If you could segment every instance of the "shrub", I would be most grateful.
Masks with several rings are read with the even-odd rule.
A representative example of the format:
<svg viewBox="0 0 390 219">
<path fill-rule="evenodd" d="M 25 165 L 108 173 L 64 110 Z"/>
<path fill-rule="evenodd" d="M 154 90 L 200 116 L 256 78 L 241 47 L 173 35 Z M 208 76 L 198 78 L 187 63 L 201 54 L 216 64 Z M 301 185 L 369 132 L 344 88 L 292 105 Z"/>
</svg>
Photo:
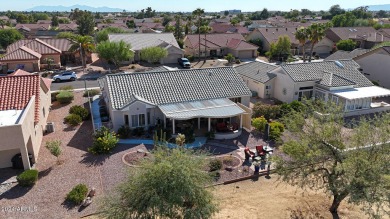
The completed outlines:
<svg viewBox="0 0 390 219">
<path fill-rule="evenodd" d="M 270 139 L 274 140 L 278 140 L 283 132 L 284 132 L 284 125 L 282 123 L 274 121 L 270 123 L 270 133 L 269 135 Z"/>
<path fill-rule="evenodd" d="M 241 62 L 241 60 L 240 59 L 236 59 L 235 62 L 236 64 L 240 64 Z"/>
<path fill-rule="evenodd" d="M 262 116 L 257 118 L 252 119 L 252 126 L 257 130 L 261 132 L 263 132 L 265 129 L 265 125 L 267 124 L 267 120 Z"/>
<path fill-rule="evenodd" d="M 205 135 L 206 138 L 207 136 L 207 139 L 214 139 L 215 137 L 215 132 L 213 131 L 209 131 L 211 132 L 207 132 Z"/>
<path fill-rule="evenodd" d="M 70 91 L 60 91 L 56 96 L 57 101 L 58 101 L 62 104 L 66 104 L 71 103 L 74 98 L 74 96 L 72 92 Z"/>
<path fill-rule="evenodd" d="M 230 166 L 234 165 L 233 164 L 233 156 L 229 155 L 231 156 L 227 156 L 223 158 L 223 164 Z"/>
<path fill-rule="evenodd" d="M 96 132 L 93 137 L 94 137 L 93 145 L 89 148 L 88 147 L 88 151 L 94 154 L 101 154 L 108 153 L 115 147 L 118 142 L 118 138 L 114 132 L 112 132 L 107 128 L 103 126 L 103 127 L 96 131 Z"/>
<path fill-rule="evenodd" d="M 65 122 L 71 125 L 71 126 L 75 126 L 79 125 L 82 121 L 82 119 L 79 115 L 75 114 L 69 114 L 69 115 L 65 117 Z"/>
<path fill-rule="evenodd" d="M 100 90 L 98 89 L 94 89 L 85 91 L 84 90 L 83 97 L 89 97 L 87 96 L 92 97 L 94 97 L 92 96 L 98 95 L 100 94 Z"/>
<path fill-rule="evenodd" d="M 38 179 L 38 171 L 36 170 L 33 169 L 29 170 L 25 170 L 24 172 L 17 176 L 17 180 L 19 184 L 19 185 L 29 187 L 34 185 Z"/>
<path fill-rule="evenodd" d="M 81 106 L 75 105 L 70 108 L 69 113 L 72 114 L 78 115 L 80 116 L 82 120 L 87 120 L 89 115 L 89 114 L 88 110 Z"/>
<path fill-rule="evenodd" d="M 52 140 L 54 141 L 50 141 L 46 142 L 46 146 L 45 147 L 49 150 L 52 155 L 58 158 L 58 157 L 61 153 L 61 141 L 57 140 Z"/>
<path fill-rule="evenodd" d="M 57 100 L 56 97 L 60 92 L 56 91 L 56 92 L 51 93 L 51 101 L 53 102 Z"/>
<path fill-rule="evenodd" d="M 75 204 L 81 204 L 82 202 L 85 198 L 88 192 L 88 187 L 84 184 L 78 184 L 67 194 L 66 199 L 66 200 L 71 202 Z"/>
<path fill-rule="evenodd" d="M 145 129 L 142 127 L 138 127 L 134 129 L 133 128 L 132 135 L 135 136 L 139 137 L 145 134 Z"/>
<path fill-rule="evenodd" d="M 192 128 L 187 128 L 183 130 L 183 134 L 185 135 L 186 139 L 186 143 L 191 143 L 195 141 L 194 129 Z"/>
<path fill-rule="evenodd" d="M 222 161 L 218 159 L 212 159 L 211 161 L 210 159 L 209 166 L 209 171 L 211 172 L 219 170 L 222 168 Z"/>
<path fill-rule="evenodd" d="M 188 58 L 187 59 L 191 62 L 194 61 L 195 57 L 194 59 L 194 56 L 190 55 L 186 57 Z"/>
<path fill-rule="evenodd" d="M 117 132 L 120 138 L 128 138 L 130 135 L 132 130 L 131 130 L 129 126 L 122 125 L 118 130 L 118 132 Z"/>
<path fill-rule="evenodd" d="M 73 86 L 69 85 L 66 85 L 62 86 L 58 89 L 65 91 L 69 91 L 74 89 Z"/>
<path fill-rule="evenodd" d="M 46 78 L 47 77 L 49 73 L 47 72 L 45 72 L 41 74 L 41 77 Z"/>
<path fill-rule="evenodd" d="M 259 103 L 255 103 L 253 109 L 253 116 L 251 117 L 256 118 L 262 116 L 264 116 L 265 119 L 276 119 L 280 117 L 280 107 L 279 105 L 275 105 L 265 104 L 258 102 Z"/>
</svg>

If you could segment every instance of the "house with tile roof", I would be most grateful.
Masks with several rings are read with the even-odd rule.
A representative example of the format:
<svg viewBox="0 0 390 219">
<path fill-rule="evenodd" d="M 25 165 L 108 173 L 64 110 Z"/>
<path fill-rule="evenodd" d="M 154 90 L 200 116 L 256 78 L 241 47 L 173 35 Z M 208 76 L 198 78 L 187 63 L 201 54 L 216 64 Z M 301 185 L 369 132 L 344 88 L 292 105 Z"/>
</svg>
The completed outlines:
<svg viewBox="0 0 390 219">
<path fill-rule="evenodd" d="M 50 80 L 21 70 L 18 70 L 11 75 L 0 77 L 0 139 L 3 139 L 0 142 L 0 168 L 4 168 L 13 166 L 11 160 L 15 155 L 20 154 L 22 158 L 24 169 L 30 169 L 37 160 L 42 140 L 42 136 L 46 129 L 46 123 L 48 116 L 51 102 L 50 93 Z"/>
<path fill-rule="evenodd" d="M 133 60 L 129 60 L 129 62 L 134 61 L 140 61 L 140 53 L 142 49 L 150 47 L 162 47 L 168 51 L 168 56 L 160 61 L 161 64 L 173 63 L 177 63 L 178 58 L 182 58 L 184 56 L 184 52 L 179 46 L 173 34 L 174 33 L 139 33 L 135 34 L 109 34 L 108 40 L 111 42 L 118 42 L 123 41 L 131 45 L 131 48 L 134 52 L 134 56 Z"/>
<path fill-rule="evenodd" d="M 193 34 L 185 36 L 184 41 L 184 49 L 186 55 L 191 55 L 197 57 L 200 55 L 202 57 L 217 57 L 224 56 L 230 53 L 234 56 L 239 59 L 248 59 L 252 58 L 257 57 L 257 46 L 250 43 L 246 42 L 243 36 L 239 33 L 218 33 L 214 34 L 206 34 L 208 35 L 201 34 L 199 42 L 199 35 Z M 199 51 L 199 43 L 200 45 L 200 54 Z"/>
<path fill-rule="evenodd" d="M 390 41 L 390 36 L 384 31 L 378 31 L 371 27 L 336 27 L 330 28 L 326 31 L 326 37 L 336 43 L 341 40 L 351 39 L 357 43 L 357 48 L 370 49 L 379 43 Z"/>
<path fill-rule="evenodd" d="M 162 126 L 174 134 L 182 133 L 186 127 L 194 129 L 198 136 L 203 135 L 207 132 L 212 130 L 216 131 L 216 138 L 223 139 L 229 139 L 234 138 L 241 134 L 241 127 L 250 128 L 251 112 L 249 105 L 251 92 L 233 67 L 221 67 L 217 68 L 192 69 L 184 70 L 168 70 L 126 74 L 111 74 L 98 79 L 104 100 L 108 106 L 114 131 L 123 126 L 129 126 L 129 128 Z"/>
<path fill-rule="evenodd" d="M 62 51 L 59 49 L 39 39 L 34 39 L 32 40 L 26 39 L 20 40 L 12 44 L 7 47 L 7 52 L 4 57 L 0 58 L 0 62 L 8 68 L 2 70 L 15 69 L 23 69 L 31 72 L 38 71 L 42 68 L 47 68 L 48 66 L 47 62 L 50 58 L 53 62 L 51 63 L 52 67 L 61 67 L 61 62 L 60 58 Z"/>
<path fill-rule="evenodd" d="M 269 51 L 272 43 L 276 43 L 280 36 L 286 36 L 290 39 L 291 45 L 291 53 L 295 55 L 302 54 L 302 48 L 299 42 L 295 37 L 295 33 L 299 27 L 273 27 L 271 28 L 258 28 L 252 31 L 246 38 L 247 41 L 251 40 L 260 39 L 263 44 L 263 51 L 265 52 Z M 325 37 L 313 47 L 313 52 L 321 56 L 329 55 L 333 48 L 334 44 L 332 41 Z M 309 40 L 305 46 L 306 53 L 310 53 L 310 49 L 311 45 Z"/>
<path fill-rule="evenodd" d="M 50 29 L 51 25 L 52 24 L 22 24 L 18 23 L 17 25 L 16 23 L 15 29 L 16 29 L 27 38 L 34 38 L 36 34 L 37 31 L 46 31 Z"/>
<path fill-rule="evenodd" d="M 371 113 L 386 111 L 390 110 L 390 104 L 380 98 L 390 96 L 390 90 L 376 86 L 359 71 L 360 67 L 354 60 L 338 60 L 336 61 L 310 62 L 305 63 L 285 64 L 279 66 L 275 68 L 263 63 L 250 63 L 235 67 L 237 72 L 242 76 L 244 80 L 247 78 L 253 82 L 257 82 L 259 86 L 251 87 L 251 91 L 256 91 L 260 93 L 259 89 L 263 91 L 267 91 L 264 87 L 269 85 L 268 94 L 264 97 L 277 99 L 281 101 L 289 103 L 295 100 L 301 101 L 303 98 L 309 99 L 313 98 L 325 101 L 333 101 L 344 106 L 345 116 L 350 116 Z"/>
<path fill-rule="evenodd" d="M 369 49 L 364 49 L 358 48 L 351 51 L 347 51 L 339 50 L 327 57 L 323 60 L 337 60 L 352 59 L 365 53 L 369 51 Z"/>
</svg>

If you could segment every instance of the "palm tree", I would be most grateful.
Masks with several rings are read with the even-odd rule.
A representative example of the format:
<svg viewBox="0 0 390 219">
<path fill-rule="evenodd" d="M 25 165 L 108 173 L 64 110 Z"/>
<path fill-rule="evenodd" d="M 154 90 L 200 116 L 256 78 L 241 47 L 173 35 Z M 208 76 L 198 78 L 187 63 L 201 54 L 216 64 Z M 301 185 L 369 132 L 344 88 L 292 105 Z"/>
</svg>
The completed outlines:
<svg viewBox="0 0 390 219">
<path fill-rule="evenodd" d="M 206 25 L 204 25 L 200 27 L 199 30 L 200 33 L 204 33 L 205 49 L 205 53 L 204 62 L 206 62 L 207 54 L 207 38 L 206 38 L 208 31 L 209 33 L 212 29 L 212 28 Z"/>
<path fill-rule="evenodd" d="M 308 39 L 308 30 L 306 28 L 302 27 L 300 28 L 295 32 L 295 36 L 296 40 L 298 40 L 302 47 L 303 58 L 303 62 L 307 61 L 306 60 L 306 56 L 305 45 Z"/>
<path fill-rule="evenodd" d="M 201 21 L 201 17 L 204 13 L 204 9 L 198 8 L 192 12 L 192 14 L 198 17 L 198 28 L 197 26 L 198 30 L 199 37 L 199 41 L 198 45 L 199 44 L 198 56 L 199 62 L 200 60 L 200 34 L 201 34 L 200 31 Z"/>
<path fill-rule="evenodd" d="M 87 35 L 85 36 L 78 35 L 73 39 L 73 43 L 70 49 L 72 52 L 79 50 L 81 60 L 84 68 L 86 67 L 86 63 L 85 61 L 87 51 L 89 53 L 90 53 L 94 51 L 95 47 L 94 41 L 92 37 Z"/>
<path fill-rule="evenodd" d="M 311 62 L 314 46 L 316 44 L 320 41 L 325 37 L 325 31 L 332 26 L 331 25 L 330 23 L 321 24 L 317 23 L 313 23 L 313 24 L 309 26 L 307 30 L 308 32 L 308 37 L 311 42 L 311 47 L 309 59 L 309 62 Z"/>
</svg>

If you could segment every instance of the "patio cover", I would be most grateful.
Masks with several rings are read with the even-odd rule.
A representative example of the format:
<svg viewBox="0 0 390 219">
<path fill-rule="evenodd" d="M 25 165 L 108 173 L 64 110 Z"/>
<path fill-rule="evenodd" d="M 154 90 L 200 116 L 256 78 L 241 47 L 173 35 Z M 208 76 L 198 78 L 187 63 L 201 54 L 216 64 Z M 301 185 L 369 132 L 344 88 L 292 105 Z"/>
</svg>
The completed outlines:
<svg viewBox="0 0 390 219">
<path fill-rule="evenodd" d="M 236 116 L 245 113 L 245 111 L 237 105 L 237 104 L 226 98 L 222 98 L 220 99 L 214 99 L 197 101 L 193 101 L 177 103 L 160 105 L 158 106 L 165 115 L 168 118 L 180 120 L 184 120 L 189 119 L 201 117 L 206 118 L 223 118 Z"/>
<path fill-rule="evenodd" d="M 348 100 L 359 99 L 366 98 L 370 98 L 381 97 L 390 96 L 390 90 L 381 87 L 375 86 L 371 86 L 369 87 L 363 87 L 355 88 L 340 90 L 332 91 L 331 93 L 337 96 L 344 98 Z"/>
</svg>

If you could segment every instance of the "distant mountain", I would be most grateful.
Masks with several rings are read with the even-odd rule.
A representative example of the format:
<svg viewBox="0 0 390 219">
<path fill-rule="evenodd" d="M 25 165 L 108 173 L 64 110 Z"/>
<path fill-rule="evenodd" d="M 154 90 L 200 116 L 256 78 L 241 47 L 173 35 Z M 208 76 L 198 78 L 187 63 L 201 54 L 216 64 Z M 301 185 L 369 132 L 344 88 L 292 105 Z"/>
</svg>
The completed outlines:
<svg viewBox="0 0 390 219">
<path fill-rule="evenodd" d="M 81 10 L 86 10 L 94 12 L 121 12 L 124 10 L 119 8 L 101 7 L 93 7 L 84 5 L 80 5 L 66 6 L 58 5 L 60 6 L 36 6 L 32 8 L 26 9 L 26 11 L 71 11 L 71 9 L 73 9 L 77 8 Z"/>
<path fill-rule="evenodd" d="M 377 11 L 381 10 L 390 11 L 390 4 L 384 4 L 380 5 L 371 5 L 367 6 L 370 8 L 367 10 L 372 11 Z"/>
</svg>

